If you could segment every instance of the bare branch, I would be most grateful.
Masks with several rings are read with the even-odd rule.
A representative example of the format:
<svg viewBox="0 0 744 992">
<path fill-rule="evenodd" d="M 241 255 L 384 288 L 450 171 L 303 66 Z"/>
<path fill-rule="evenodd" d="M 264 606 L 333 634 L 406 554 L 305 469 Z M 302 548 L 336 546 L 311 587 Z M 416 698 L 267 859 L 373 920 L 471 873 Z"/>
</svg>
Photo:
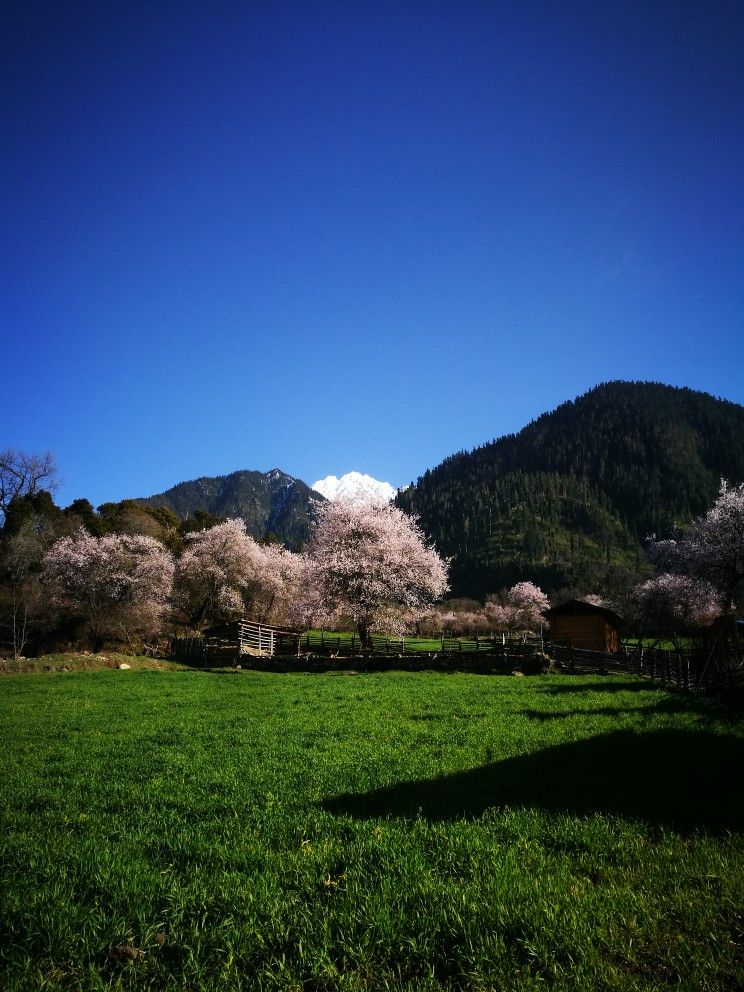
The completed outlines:
<svg viewBox="0 0 744 992">
<path fill-rule="evenodd" d="M 50 452 L 40 455 L 31 455 L 9 448 L 0 453 L 0 516 L 4 516 L 13 499 L 34 494 L 41 489 L 53 491 L 59 486 L 58 471 L 54 457 Z"/>
</svg>

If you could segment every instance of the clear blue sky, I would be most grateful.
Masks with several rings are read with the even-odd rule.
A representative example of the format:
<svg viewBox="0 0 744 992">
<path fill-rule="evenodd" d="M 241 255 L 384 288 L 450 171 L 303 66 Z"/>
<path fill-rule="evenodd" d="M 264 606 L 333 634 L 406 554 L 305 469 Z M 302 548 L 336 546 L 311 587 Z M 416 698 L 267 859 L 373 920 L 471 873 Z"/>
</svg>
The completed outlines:
<svg viewBox="0 0 744 992">
<path fill-rule="evenodd" d="M 103 501 L 157 492 L 186 478 L 276 466 L 307 481 L 357 468 L 400 486 L 449 454 L 518 429 L 540 413 L 608 378 L 655 379 L 744 402 L 744 11 L 741 2 L 363 3 L 17 2 L 5 2 L 0 31 L 3 411 L 0 446 L 55 452 L 65 483 L 57 499 Z"/>
</svg>

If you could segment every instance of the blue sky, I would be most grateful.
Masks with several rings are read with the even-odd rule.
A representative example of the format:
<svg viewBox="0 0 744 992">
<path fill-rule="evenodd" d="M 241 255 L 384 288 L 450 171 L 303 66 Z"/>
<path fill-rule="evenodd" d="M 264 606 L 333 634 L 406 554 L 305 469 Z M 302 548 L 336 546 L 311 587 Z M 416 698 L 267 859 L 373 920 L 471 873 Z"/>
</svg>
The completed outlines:
<svg viewBox="0 0 744 992">
<path fill-rule="evenodd" d="M 607 379 L 649 379 L 693 387 L 744 403 L 744 7 L 739 3 L 262 3 L 23 2 L 4 3 L 0 61 L 2 114 L 0 271 L 4 401 L 0 446 L 55 453 L 63 476 L 60 504 L 84 495 L 94 503 L 157 492 L 181 480 L 247 468 L 280 468 L 307 481 L 356 469 L 401 486 L 449 454 L 518 429 L 539 414 Z"/>
</svg>

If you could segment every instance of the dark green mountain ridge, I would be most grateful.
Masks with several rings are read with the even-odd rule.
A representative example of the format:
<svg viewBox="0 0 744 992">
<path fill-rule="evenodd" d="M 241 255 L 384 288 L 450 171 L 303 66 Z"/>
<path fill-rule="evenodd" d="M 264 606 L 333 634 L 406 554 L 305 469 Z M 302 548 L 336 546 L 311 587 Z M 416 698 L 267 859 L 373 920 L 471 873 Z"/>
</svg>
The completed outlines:
<svg viewBox="0 0 744 992">
<path fill-rule="evenodd" d="M 153 507 L 166 506 L 184 520 L 201 509 L 220 517 L 239 517 L 245 521 L 247 530 L 253 537 L 262 540 L 274 536 L 289 548 L 296 549 L 308 540 L 315 507 L 324 500 L 323 496 L 313 490 L 303 482 L 277 469 L 266 472 L 240 470 L 220 477 L 204 477 L 178 484 L 163 493 L 137 500 L 142 504 Z"/>
<path fill-rule="evenodd" d="M 643 566 L 642 544 L 647 535 L 667 536 L 712 505 L 722 477 L 733 483 L 744 481 L 744 407 L 704 393 L 654 382 L 607 382 L 535 419 L 517 434 L 508 435 L 470 451 L 453 454 L 396 497 L 399 506 L 419 515 L 423 527 L 442 553 L 453 557 L 452 580 L 454 593 L 481 596 L 519 579 L 533 579 L 549 590 L 572 585 L 601 591 L 623 574 Z"/>
</svg>

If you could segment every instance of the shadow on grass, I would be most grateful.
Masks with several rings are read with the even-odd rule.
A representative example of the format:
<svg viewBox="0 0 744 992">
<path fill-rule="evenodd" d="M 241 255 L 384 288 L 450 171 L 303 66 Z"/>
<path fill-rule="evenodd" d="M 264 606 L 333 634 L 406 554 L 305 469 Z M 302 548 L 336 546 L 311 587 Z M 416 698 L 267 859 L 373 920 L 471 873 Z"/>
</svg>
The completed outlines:
<svg viewBox="0 0 744 992">
<path fill-rule="evenodd" d="M 744 829 L 744 802 L 740 785 L 744 756 L 744 740 L 710 733 L 665 730 L 646 733 L 619 731 L 557 746 L 474 769 L 429 780 L 412 781 L 362 794 L 345 794 L 323 801 L 323 809 L 360 818 L 422 816 L 434 822 L 477 817 L 490 807 L 522 807 L 582 815 L 611 814 L 689 833 L 699 828 L 713 834 Z"/>
<path fill-rule="evenodd" d="M 603 693 L 612 692 L 625 692 L 652 691 L 661 689 L 661 686 L 639 678 L 632 681 L 609 675 L 597 677 L 597 681 L 591 684 L 584 682 L 574 684 L 568 681 L 572 676 L 568 674 L 563 681 L 550 684 L 540 685 L 536 691 L 552 695 L 558 695 L 578 693 L 590 693 L 598 691 Z"/>
<path fill-rule="evenodd" d="M 656 702 L 645 705 L 639 705 L 620 707 L 615 706 L 578 708 L 565 711 L 546 711 L 534 709 L 525 709 L 518 711 L 519 715 L 541 722 L 571 718 L 578 716 L 604 716 L 615 718 L 620 714 L 627 713 L 635 713 L 647 716 L 666 714 L 674 714 L 692 711 L 702 715 L 699 702 L 688 696 L 674 695 Z"/>
</svg>

